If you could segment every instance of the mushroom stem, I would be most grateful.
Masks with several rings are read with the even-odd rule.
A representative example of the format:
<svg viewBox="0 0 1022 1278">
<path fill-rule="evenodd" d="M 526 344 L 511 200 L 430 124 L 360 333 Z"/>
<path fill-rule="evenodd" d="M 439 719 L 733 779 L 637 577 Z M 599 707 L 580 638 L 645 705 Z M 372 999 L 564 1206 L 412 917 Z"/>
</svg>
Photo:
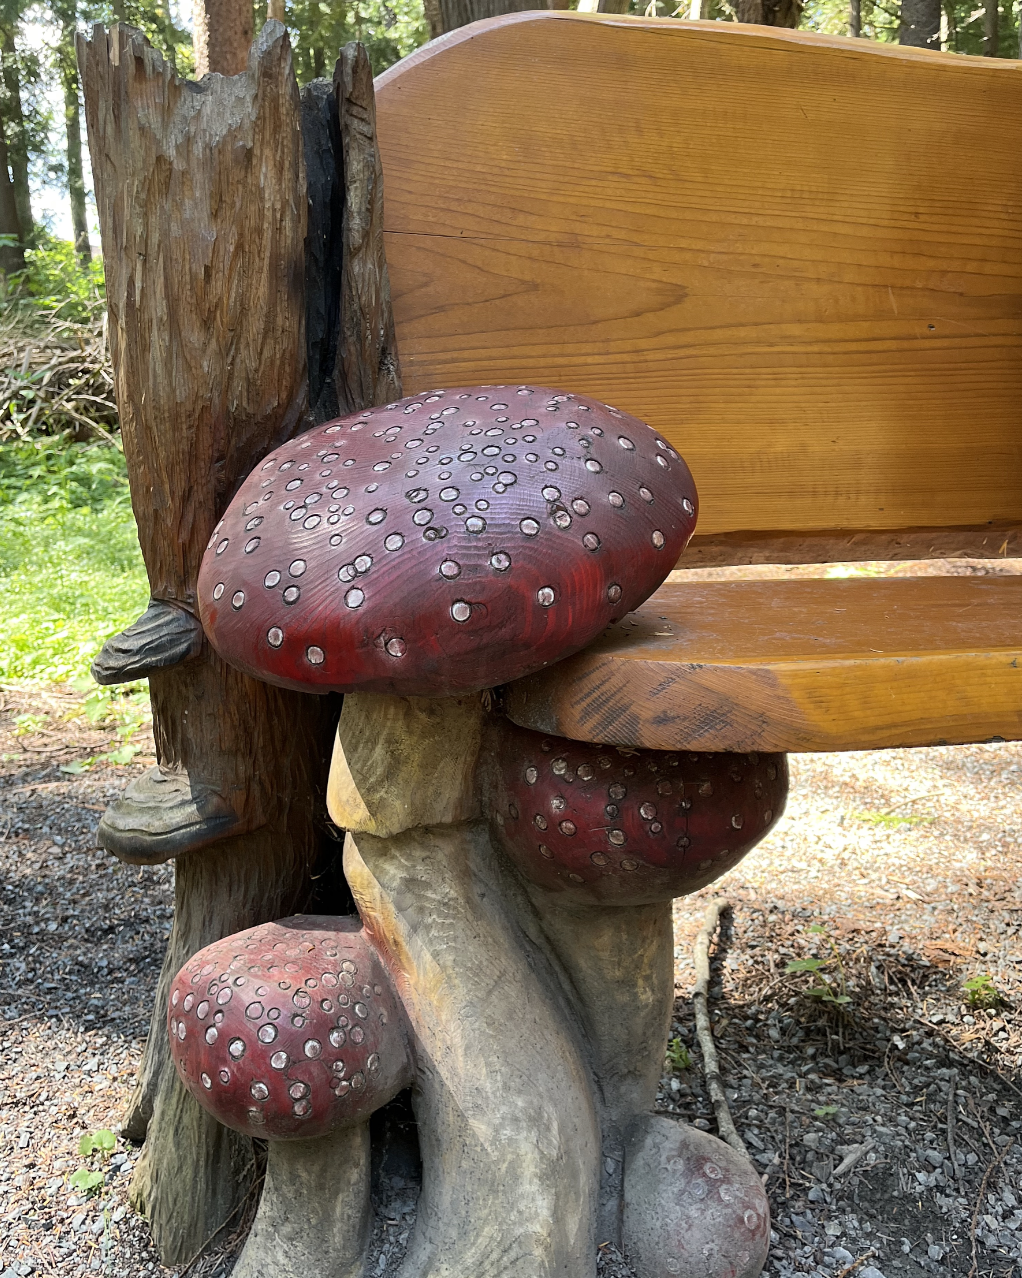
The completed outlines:
<svg viewBox="0 0 1022 1278">
<path fill-rule="evenodd" d="M 314 1139 L 269 1141 L 265 1184 L 255 1220 L 234 1272 L 234 1278 L 318 1278 L 321 1274 L 334 1278 L 361 1278 L 371 1222 L 370 1189 L 370 1141 L 367 1121 Z"/>
<path fill-rule="evenodd" d="M 674 997 L 672 903 L 668 901 L 631 907 L 561 906 L 553 894 L 530 886 L 529 894 L 544 931 L 565 972 L 581 1015 L 597 1090 L 603 1141 L 598 1229 L 600 1238 L 621 1245 L 622 1199 L 626 1139 L 636 1118 L 653 1110 L 667 1044 Z"/>
<path fill-rule="evenodd" d="M 447 827 L 412 830 L 388 839 L 348 833 L 344 868 L 366 925 L 390 959 L 415 1039 L 419 1067 L 413 1094 L 423 1162 L 423 1184 L 417 1221 L 400 1278 L 479 1278 L 499 1260 L 501 1278 L 587 1278 L 595 1269 L 594 1225 L 600 1140 L 591 1089 L 579 1052 L 528 942 L 516 920 L 517 908 L 529 906 L 491 848 L 485 824 L 474 822 Z"/>
<path fill-rule="evenodd" d="M 484 714 L 477 698 L 430 700 L 356 694 L 345 697 L 328 795 L 332 818 L 348 828 L 344 868 L 365 924 L 390 968 L 414 1036 L 417 1073 L 413 1094 L 423 1158 L 423 1184 L 417 1221 L 400 1278 L 474 1278 L 498 1272 L 507 1278 L 591 1278 L 595 1268 L 595 1220 L 600 1150 L 594 1099 L 570 1012 L 529 901 L 479 818 L 473 776 Z"/>
</svg>

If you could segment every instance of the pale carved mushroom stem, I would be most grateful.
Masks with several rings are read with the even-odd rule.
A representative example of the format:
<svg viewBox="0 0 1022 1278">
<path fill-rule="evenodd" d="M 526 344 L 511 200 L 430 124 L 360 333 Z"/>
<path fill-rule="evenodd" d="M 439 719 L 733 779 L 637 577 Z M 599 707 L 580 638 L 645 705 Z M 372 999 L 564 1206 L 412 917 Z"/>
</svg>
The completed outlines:
<svg viewBox="0 0 1022 1278">
<path fill-rule="evenodd" d="M 671 900 L 635 906 L 561 906 L 553 895 L 541 888 L 530 887 L 528 892 L 545 933 L 568 978 L 585 1031 L 595 1078 L 602 1133 L 601 1185 L 598 1224 L 600 1240 L 621 1244 L 625 1150 L 629 1132 L 636 1119 L 653 1111 L 667 1045 L 674 998 L 674 950 Z"/>
<path fill-rule="evenodd" d="M 357 1278 L 363 1274 L 371 1221 L 369 1123 L 364 1123 L 309 1140 L 277 1140 L 268 1142 L 266 1174 L 258 1211 L 233 1275 L 238 1278 Z"/>
<path fill-rule="evenodd" d="M 573 1015 L 529 901 L 504 860 L 493 848 L 479 809 L 474 779 L 484 713 L 476 696 L 433 700 L 354 693 L 346 698 L 337 736 L 329 799 L 332 816 L 348 829 L 344 867 L 367 930 L 389 964 L 413 1033 L 418 1069 L 413 1091 L 423 1160 L 423 1190 L 400 1278 L 592 1278 L 601 1140 L 592 1089 Z"/>
</svg>

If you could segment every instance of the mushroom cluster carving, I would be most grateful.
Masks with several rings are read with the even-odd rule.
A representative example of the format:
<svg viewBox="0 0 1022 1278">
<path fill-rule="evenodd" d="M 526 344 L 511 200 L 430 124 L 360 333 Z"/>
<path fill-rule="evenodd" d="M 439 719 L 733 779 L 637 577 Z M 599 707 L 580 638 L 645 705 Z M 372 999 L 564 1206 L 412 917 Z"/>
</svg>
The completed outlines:
<svg viewBox="0 0 1022 1278">
<path fill-rule="evenodd" d="M 210 642 L 228 663 L 272 685 L 344 696 L 327 798 L 334 824 L 346 830 L 344 870 L 363 921 L 303 917 L 258 927 L 207 947 L 184 967 L 172 987 L 167 1019 L 174 1060 L 190 1093 L 223 1123 L 270 1142 L 268 1190 L 240 1271 L 248 1278 L 296 1265 L 280 1223 L 295 1218 L 307 1186 L 341 1159 L 356 1167 L 362 1225 L 335 1211 L 326 1230 L 360 1273 L 368 1221 L 368 1116 L 411 1082 L 421 1140 L 423 1188 L 405 1272 L 469 1278 L 497 1257 L 516 1256 L 508 1278 L 590 1274 L 593 1237 L 631 1234 L 649 1278 L 719 1226 L 736 1246 L 707 1261 L 699 1278 L 753 1278 L 769 1213 L 755 1169 L 728 1163 L 712 1221 L 698 1196 L 663 1176 L 664 1148 L 672 1168 L 694 1151 L 716 1175 L 713 1139 L 649 1126 L 674 992 L 669 902 L 729 870 L 780 818 L 788 786 L 785 757 L 641 750 L 560 739 L 514 726 L 481 691 L 511 682 L 577 652 L 650 596 L 670 574 L 695 528 L 698 495 L 686 462 L 657 430 L 591 397 L 520 384 L 432 391 L 327 423 L 274 450 L 244 482 L 210 537 L 197 583 L 201 619 Z M 650 1201 L 669 1229 L 627 1204 Z M 509 1025 L 533 1025 L 508 1052 Z"/>
</svg>

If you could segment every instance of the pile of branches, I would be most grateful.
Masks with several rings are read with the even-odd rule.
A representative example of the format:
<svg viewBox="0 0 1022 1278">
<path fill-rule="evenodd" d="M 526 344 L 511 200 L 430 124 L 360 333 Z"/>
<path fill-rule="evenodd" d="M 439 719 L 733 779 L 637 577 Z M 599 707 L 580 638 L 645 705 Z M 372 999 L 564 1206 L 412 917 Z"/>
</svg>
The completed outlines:
<svg viewBox="0 0 1022 1278">
<path fill-rule="evenodd" d="M 88 323 L 73 323 L 56 315 L 28 317 L 13 310 L 0 323 L 0 443 L 18 439 L 26 441 L 44 436 L 66 435 L 77 442 L 99 437 L 115 442 L 118 423 L 106 330 L 105 308 Z"/>
</svg>

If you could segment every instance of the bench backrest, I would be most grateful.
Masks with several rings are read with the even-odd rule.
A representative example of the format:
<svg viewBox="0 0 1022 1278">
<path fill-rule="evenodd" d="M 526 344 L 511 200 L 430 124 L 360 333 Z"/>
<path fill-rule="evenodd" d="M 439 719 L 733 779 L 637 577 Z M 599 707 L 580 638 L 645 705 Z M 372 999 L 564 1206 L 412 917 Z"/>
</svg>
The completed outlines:
<svg viewBox="0 0 1022 1278">
<path fill-rule="evenodd" d="M 688 459 L 700 489 L 703 562 L 1012 553 L 1022 503 L 1022 64 L 731 24 L 534 11 L 476 23 L 431 43 L 378 78 L 376 99 L 386 187 L 386 241 L 406 394 L 436 386 L 529 381 L 595 395 L 656 425 Z"/>
</svg>

